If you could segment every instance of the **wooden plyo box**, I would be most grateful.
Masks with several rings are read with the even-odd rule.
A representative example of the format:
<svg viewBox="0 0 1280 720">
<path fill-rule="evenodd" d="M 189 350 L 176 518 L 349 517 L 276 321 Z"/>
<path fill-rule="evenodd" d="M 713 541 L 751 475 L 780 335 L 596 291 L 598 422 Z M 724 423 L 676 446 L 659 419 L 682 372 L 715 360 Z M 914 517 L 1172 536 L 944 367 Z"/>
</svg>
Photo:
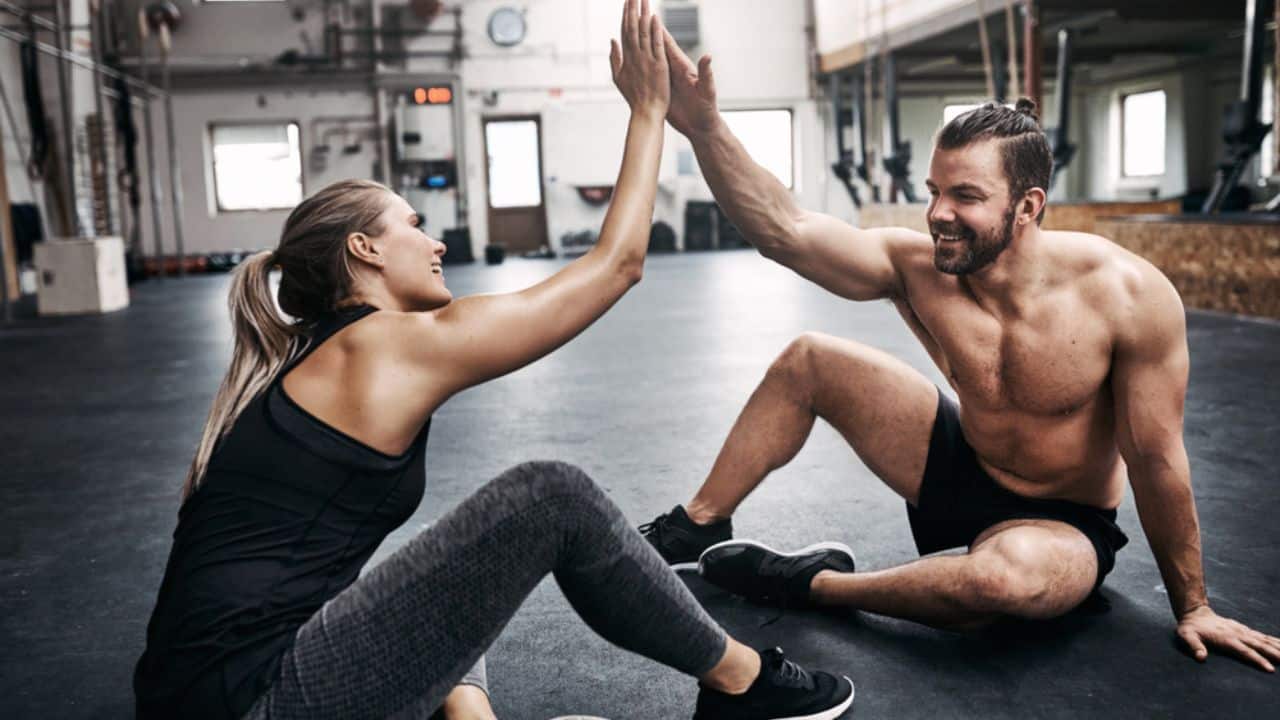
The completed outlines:
<svg viewBox="0 0 1280 720">
<path fill-rule="evenodd" d="M 123 243 L 121 237 L 96 237 L 92 238 L 57 239 L 35 244 L 34 259 L 38 275 L 37 308 L 39 315 L 57 315 L 107 313 L 127 307 L 129 302 Z"/>
</svg>

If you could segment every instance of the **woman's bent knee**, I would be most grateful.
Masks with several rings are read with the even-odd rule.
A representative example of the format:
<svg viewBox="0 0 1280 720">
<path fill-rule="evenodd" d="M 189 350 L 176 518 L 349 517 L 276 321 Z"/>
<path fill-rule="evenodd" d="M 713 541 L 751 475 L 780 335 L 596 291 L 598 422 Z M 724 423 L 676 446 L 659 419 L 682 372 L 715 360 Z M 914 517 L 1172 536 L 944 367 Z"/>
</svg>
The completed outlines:
<svg viewBox="0 0 1280 720">
<path fill-rule="evenodd" d="M 603 492 L 589 476 L 580 468 L 574 465 L 559 461 L 527 461 L 512 468 L 504 474 L 530 489 L 538 497 L 566 496 L 578 498 L 603 496 Z"/>
</svg>

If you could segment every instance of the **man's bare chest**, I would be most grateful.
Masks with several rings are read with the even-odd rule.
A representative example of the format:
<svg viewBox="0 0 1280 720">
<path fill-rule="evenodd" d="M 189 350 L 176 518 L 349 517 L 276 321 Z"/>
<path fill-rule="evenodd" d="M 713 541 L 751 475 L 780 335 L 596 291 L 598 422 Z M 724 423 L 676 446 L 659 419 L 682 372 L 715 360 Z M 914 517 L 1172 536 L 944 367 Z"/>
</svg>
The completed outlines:
<svg viewBox="0 0 1280 720">
<path fill-rule="evenodd" d="M 1023 320 L 1001 322 L 981 310 L 955 307 L 924 312 L 919 319 L 937 345 L 934 358 L 964 402 L 976 403 L 988 411 L 1012 410 L 1037 415 L 1069 415 L 1092 400 L 1104 386 L 1110 373 L 1110 334 L 1078 308 L 1062 307 L 1058 311 Z"/>
</svg>

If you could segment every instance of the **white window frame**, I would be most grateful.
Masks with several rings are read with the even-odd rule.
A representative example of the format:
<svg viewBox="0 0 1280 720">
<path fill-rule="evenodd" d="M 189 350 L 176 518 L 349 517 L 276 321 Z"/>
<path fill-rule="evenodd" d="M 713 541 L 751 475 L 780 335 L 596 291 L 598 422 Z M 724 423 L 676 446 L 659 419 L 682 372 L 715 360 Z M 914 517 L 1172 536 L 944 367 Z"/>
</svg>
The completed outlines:
<svg viewBox="0 0 1280 720">
<path fill-rule="evenodd" d="M 1275 144 L 1277 128 L 1273 127 L 1261 144 L 1258 159 L 1258 178 L 1264 184 L 1269 180 L 1280 178 L 1280 172 L 1277 172 L 1275 164 L 1276 148 Z M 1276 99 L 1276 84 L 1277 78 L 1276 65 L 1266 65 L 1262 89 L 1263 95 L 1260 110 L 1264 116 L 1260 119 L 1265 123 L 1270 122 L 1274 123 L 1275 114 L 1273 105 Z"/>
<path fill-rule="evenodd" d="M 799 192 L 799 155 L 796 144 L 797 132 L 796 124 L 797 120 L 797 114 L 795 108 L 783 105 L 771 105 L 767 106 L 739 107 L 722 108 L 721 113 L 752 112 L 786 112 L 789 118 L 790 138 L 789 146 L 790 166 L 790 178 L 785 180 L 779 179 L 787 189 L 793 192 Z"/>
<path fill-rule="evenodd" d="M 215 127 L 279 125 L 284 126 L 292 125 L 297 128 L 298 144 L 298 171 L 300 198 L 306 198 L 306 176 L 303 163 L 303 150 L 302 123 L 295 119 L 264 119 L 262 120 L 220 120 L 209 121 L 206 126 L 206 136 L 208 162 L 206 166 L 210 193 L 210 206 L 214 215 L 244 213 L 272 212 L 292 209 L 296 204 L 284 205 L 277 207 L 255 208 L 223 208 L 218 193 L 214 138 Z"/>
<path fill-rule="evenodd" d="M 1168 173 L 1169 131 L 1168 113 L 1170 106 L 1170 89 L 1162 82 L 1145 82 L 1116 88 L 1112 93 L 1110 106 L 1109 173 L 1113 186 L 1117 192 L 1134 191 L 1152 191 L 1162 186 Z M 1123 171 L 1123 139 L 1124 131 L 1123 104 L 1126 97 L 1159 90 L 1165 94 L 1166 112 L 1163 172 L 1157 175 L 1139 176 L 1126 176 Z"/>
<path fill-rule="evenodd" d="M 541 117 L 532 115 L 526 116 L 496 116 L 483 119 L 481 125 L 484 159 L 487 167 L 485 184 L 486 204 L 490 210 L 516 210 L 546 207 L 547 201 L 546 172 L 542 144 L 543 125 Z M 495 175 L 490 164 L 492 145 L 492 139 L 489 134 L 491 125 L 529 124 L 533 126 L 534 136 L 533 140 L 534 160 L 533 174 L 538 178 L 535 187 L 537 194 L 537 202 L 531 203 L 509 204 L 505 203 L 500 205 L 494 203 L 494 189 Z"/>
</svg>

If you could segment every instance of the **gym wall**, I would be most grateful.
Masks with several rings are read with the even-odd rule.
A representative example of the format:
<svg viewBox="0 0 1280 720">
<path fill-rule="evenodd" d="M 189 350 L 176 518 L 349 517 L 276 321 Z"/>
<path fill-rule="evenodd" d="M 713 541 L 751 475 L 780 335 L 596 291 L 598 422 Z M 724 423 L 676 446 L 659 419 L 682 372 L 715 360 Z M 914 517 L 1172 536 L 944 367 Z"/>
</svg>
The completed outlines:
<svg viewBox="0 0 1280 720">
<path fill-rule="evenodd" d="M 621 5 L 593 0 L 543 0 L 527 3 L 528 37 L 514 48 L 496 47 L 485 34 L 488 16 L 502 2 L 490 0 L 464 3 L 463 22 L 468 58 L 460 64 L 464 116 L 465 168 L 473 255 L 482 255 L 487 229 L 482 120 L 486 117 L 517 114 L 541 114 L 543 123 L 544 187 L 551 243 L 556 248 L 562 233 L 601 226 L 606 208 L 586 205 L 569 183 L 558 183 L 546 169 L 556 165 L 547 142 L 558 131 L 547 124 L 583 105 L 621 102 L 611 82 L 607 56 L 609 39 L 617 34 Z M 358 88 L 337 90 L 318 84 L 287 89 L 256 87 L 249 80 L 235 89 L 178 89 L 175 95 L 178 144 L 183 177 L 185 245 L 190 254 L 269 246 L 275 243 L 286 212 L 215 213 L 211 210 L 206 126 L 213 120 L 293 119 L 301 125 L 305 192 L 312 192 L 338 176 L 371 176 L 376 156 L 371 142 L 357 156 L 332 157 L 328 171 L 316 177 L 307 172 L 306 161 L 316 140 L 308 131 L 314 117 L 339 114 L 372 114 L 372 97 Z M 737 109 L 793 109 L 796 189 L 806 207 L 825 208 L 828 191 L 824 137 L 817 104 L 810 99 L 804 0 L 739 0 L 701 3 L 701 43 L 691 54 L 712 53 L 722 107 Z M 317 47 L 321 34 L 313 12 L 297 23 L 282 4 L 229 3 L 183 5 L 184 24 L 174 35 L 173 65 L 207 62 L 213 56 L 232 62 L 238 54 L 258 59 L 300 46 L 299 33 L 306 32 Z M 681 232 L 686 199 L 711 199 L 705 184 L 697 175 L 668 177 L 659 193 L 655 215 Z M 404 72 L 450 73 L 445 60 L 410 58 Z M 689 144 L 672 132 L 667 150 L 671 164 Z M 440 48 L 439 39 L 407 40 L 406 49 Z M 616 159 L 605 159 L 603 171 L 616 176 Z M 165 252 L 172 252 L 172 232 L 165 228 Z M 147 226 L 144 241 L 149 253 L 155 245 Z M 165 169 L 164 147 L 160 147 L 158 166 Z"/>
<path fill-rule="evenodd" d="M 0 44 L 0 80 L 8 95 L 18 127 L 19 138 L 14 138 L 7 118 L 0 118 L 0 136 L 3 140 L 4 169 L 10 201 L 16 203 L 32 201 L 31 183 L 28 179 L 21 159 L 29 149 L 29 130 L 25 108 L 22 102 L 22 85 L 18 47 L 16 43 L 5 41 Z"/>
</svg>

